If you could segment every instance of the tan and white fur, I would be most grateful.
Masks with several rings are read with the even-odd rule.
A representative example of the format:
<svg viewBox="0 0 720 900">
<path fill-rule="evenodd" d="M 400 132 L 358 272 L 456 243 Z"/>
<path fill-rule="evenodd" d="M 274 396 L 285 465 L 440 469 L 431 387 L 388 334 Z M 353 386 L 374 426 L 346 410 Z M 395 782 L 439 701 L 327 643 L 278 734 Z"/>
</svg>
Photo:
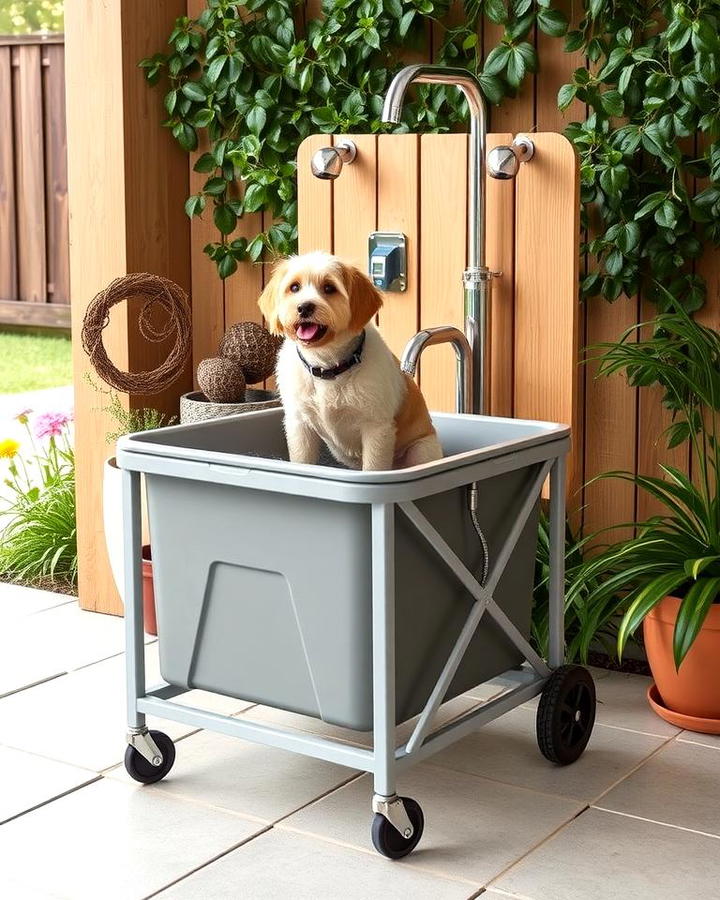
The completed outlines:
<svg viewBox="0 0 720 900">
<path fill-rule="evenodd" d="M 443 453 L 424 400 L 414 380 L 404 373 L 373 323 L 383 301 L 380 294 L 365 274 L 327 253 L 317 252 L 290 258 L 279 263 L 258 301 L 270 331 L 286 337 L 278 357 L 277 380 L 285 412 L 285 428 L 291 462 L 317 464 L 323 440 L 337 461 L 349 467 L 366 470 L 383 470 L 414 466 L 441 458 Z M 364 328 L 366 334 L 360 363 L 330 381 L 311 375 L 298 355 L 298 348 L 309 365 L 329 369 L 352 357 Z"/>
</svg>

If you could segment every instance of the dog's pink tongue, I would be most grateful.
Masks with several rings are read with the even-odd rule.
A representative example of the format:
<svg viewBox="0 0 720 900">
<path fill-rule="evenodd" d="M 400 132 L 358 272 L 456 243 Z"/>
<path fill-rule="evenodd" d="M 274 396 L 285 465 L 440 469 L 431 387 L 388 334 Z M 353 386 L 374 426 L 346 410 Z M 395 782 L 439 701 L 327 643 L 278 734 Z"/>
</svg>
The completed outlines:
<svg viewBox="0 0 720 900">
<path fill-rule="evenodd" d="M 303 323 L 298 325 L 296 333 L 299 338 L 305 341 L 312 340 L 317 334 L 319 330 L 319 325 L 312 323 Z"/>
</svg>

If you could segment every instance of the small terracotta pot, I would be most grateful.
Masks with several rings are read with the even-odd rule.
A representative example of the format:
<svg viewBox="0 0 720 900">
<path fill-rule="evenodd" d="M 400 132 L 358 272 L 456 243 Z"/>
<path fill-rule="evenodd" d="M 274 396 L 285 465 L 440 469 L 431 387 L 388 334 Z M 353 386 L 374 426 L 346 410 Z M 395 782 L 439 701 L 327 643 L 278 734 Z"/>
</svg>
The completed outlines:
<svg viewBox="0 0 720 900">
<path fill-rule="evenodd" d="M 712 606 L 702 627 L 678 671 L 675 667 L 672 648 L 674 628 L 681 602 L 679 598 L 667 596 L 646 616 L 644 623 L 644 641 L 649 664 L 663 705 L 672 711 L 705 720 L 720 720 L 720 603 Z"/>
<path fill-rule="evenodd" d="M 144 545 L 142 549 L 143 602 L 144 628 L 145 632 L 150 635 L 157 636 L 157 624 L 154 591 L 152 558 L 150 545 Z"/>
</svg>

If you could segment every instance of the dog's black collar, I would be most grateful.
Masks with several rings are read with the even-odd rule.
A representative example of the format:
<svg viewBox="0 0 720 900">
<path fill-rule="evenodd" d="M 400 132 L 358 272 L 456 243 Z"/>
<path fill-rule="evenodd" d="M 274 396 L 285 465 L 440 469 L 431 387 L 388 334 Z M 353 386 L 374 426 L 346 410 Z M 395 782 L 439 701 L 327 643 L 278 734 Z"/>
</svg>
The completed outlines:
<svg viewBox="0 0 720 900">
<path fill-rule="evenodd" d="M 309 362 L 303 357 L 299 347 L 296 347 L 298 355 L 303 364 L 313 377 L 319 378 L 325 380 L 332 380 L 350 369 L 361 362 L 361 357 L 366 335 L 364 329 L 361 335 L 357 347 L 351 356 L 334 367 L 324 368 L 317 366 L 311 366 Z"/>
</svg>

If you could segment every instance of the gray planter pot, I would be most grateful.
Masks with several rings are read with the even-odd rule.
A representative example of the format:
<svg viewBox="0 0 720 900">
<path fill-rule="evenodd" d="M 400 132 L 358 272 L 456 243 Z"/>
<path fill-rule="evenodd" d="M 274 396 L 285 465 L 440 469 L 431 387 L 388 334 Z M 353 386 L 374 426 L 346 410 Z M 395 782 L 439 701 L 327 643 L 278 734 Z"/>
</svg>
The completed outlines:
<svg viewBox="0 0 720 900">
<path fill-rule="evenodd" d="M 277 392 L 257 389 L 247 389 L 245 402 L 239 403 L 215 403 L 208 401 L 202 391 L 195 391 L 182 395 L 180 399 L 180 423 L 186 424 L 224 417 L 246 412 L 250 412 L 279 407 L 281 403 Z"/>
</svg>

